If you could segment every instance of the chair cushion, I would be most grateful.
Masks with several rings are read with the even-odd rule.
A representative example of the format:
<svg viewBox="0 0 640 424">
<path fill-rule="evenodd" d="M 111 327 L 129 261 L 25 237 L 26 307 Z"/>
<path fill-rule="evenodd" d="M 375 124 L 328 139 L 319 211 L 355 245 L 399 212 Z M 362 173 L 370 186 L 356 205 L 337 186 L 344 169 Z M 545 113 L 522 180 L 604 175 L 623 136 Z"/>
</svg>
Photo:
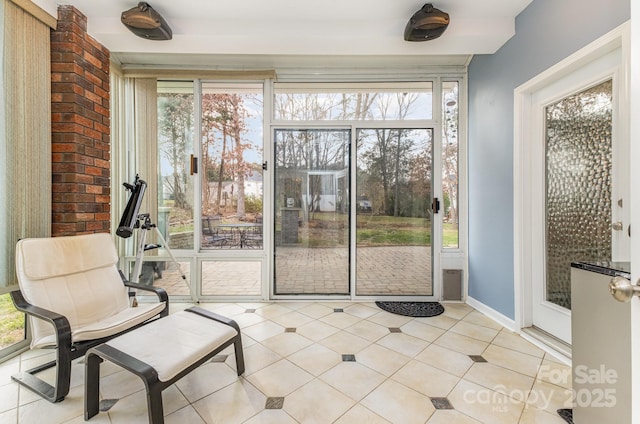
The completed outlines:
<svg viewBox="0 0 640 424">
<path fill-rule="evenodd" d="M 94 269 L 116 265 L 119 259 L 111 235 L 106 233 L 96 233 L 83 235 L 47 238 L 36 238 L 20 240 L 17 245 L 17 255 L 25 259 L 29 258 L 29 264 L 24 270 L 25 275 L 31 280 L 39 280 L 73 274 Z"/>
<path fill-rule="evenodd" d="M 96 322 L 83 326 L 72 327 L 72 342 L 76 342 L 99 339 L 117 334 L 141 323 L 159 314 L 165 308 L 165 303 L 140 304 L 136 307 L 131 307 L 123 310 L 119 313 Z M 49 334 L 45 332 L 41 332 L 39 338 L 32 338 L 31 348 L 40 348 L 50 346 L 54 346 L 56 343 L 55 334 Z"/>
<path fill-rule="evenodd" d="M 71 328 L 73 341 L 87 340 L 115 334 L 155 315 L 163 308 L 165 304 L 157 304 L 147 312 L 146 307 L 130 309 L 128 291 L 124 285 L 117 268 L 118 257 L 112 237 L 105 233 L 99 233 L 64 237 L 20 240 L 16 247 L 16 271 L 21 292 L 29 303 L 57 313 L 67 318 Z M 32 327 L 32 347 L 55 344 L 54 327 L 47 322 L 30 316 Z"/>
<path fill-rule="evenodd" d="M 164 318 L 157 320 L 105 343 L 138 359 L 154 368 L 160 381 L 168 381 L 190 365 L 196 362 L 238 334 L 234 328 L 214 320 L 189 312 L 181 311 Z"/>
</svg>

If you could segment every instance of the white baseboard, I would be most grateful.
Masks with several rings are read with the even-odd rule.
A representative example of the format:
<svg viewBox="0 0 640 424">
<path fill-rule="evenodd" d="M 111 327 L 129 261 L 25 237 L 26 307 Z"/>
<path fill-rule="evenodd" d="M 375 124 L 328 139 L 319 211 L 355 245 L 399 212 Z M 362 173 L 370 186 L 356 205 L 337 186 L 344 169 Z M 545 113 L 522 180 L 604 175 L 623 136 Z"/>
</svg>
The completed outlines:
<svg viewBox="0 0 640 424">
<path fill-rule="evenodd" d="M 515 321 L 507 317 L 501 313 L 497 311 L 475 299 L 467 295 L 466 303 L 470 306 L 497 322 L 497 323 L 510 330 L 518 333 L 520 329 L 517 326 Z"/>
<path fill-rule="evenodd" d="M 471 297 L 467 296 L 467 304 L 482 313 L 507 329 L 517 333 L 526 340 L 553 356 L 561 362 L 567 365 L 571 365 L 571 359 L 566 353 L 559 350 L 537 338 L 533 337 L 520 329 L 514 320 L 507 317 L 488 306 Z"/>
</svg>

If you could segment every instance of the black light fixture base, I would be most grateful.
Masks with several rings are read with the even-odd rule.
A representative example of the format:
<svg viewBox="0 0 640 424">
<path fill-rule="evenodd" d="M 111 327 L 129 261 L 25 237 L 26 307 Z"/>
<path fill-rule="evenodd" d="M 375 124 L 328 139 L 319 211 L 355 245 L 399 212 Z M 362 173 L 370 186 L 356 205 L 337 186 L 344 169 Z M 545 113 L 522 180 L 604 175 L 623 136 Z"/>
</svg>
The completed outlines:
<svg viewBox="0 0 640 424">
<path fill-rule="evenodd" d="M 139 2 L 137 6 L 125 11 L 121 15 L 121 20 L 124 25 L 136 35 L 142 38 L 153 40 L 172 40 L 172 30 L 162 16 L 146 2 Z"/>
<path fill-rule="evenodd" d="M 432 40 L 441 36 L 449 25 L 450 19 L 448 14 L 434 7 L 431 3 L 427 3 L 411 17 L 405 28 L 404 35 L 404 40 L 409 41 L 425 41 Z"/>
</svg>

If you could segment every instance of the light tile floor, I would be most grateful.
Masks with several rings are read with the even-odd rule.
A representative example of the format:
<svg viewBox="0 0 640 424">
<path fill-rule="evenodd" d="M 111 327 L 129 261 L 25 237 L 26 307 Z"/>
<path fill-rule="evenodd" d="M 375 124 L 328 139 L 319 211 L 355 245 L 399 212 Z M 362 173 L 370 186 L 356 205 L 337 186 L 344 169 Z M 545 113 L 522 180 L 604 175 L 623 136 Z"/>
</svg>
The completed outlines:
<svg viewBox="0 0 640 424">
<path fill-rule="evenodd" d="M 201 306 L 232 317 L 242 327 L 246 367 L 245 375 L 237 377 L 232 349 L 197 369 L 163 393 L 166 423 L 258 424 L 263 423 L 355 423 L 441 424 L 470 423 L 538 423 L 561 424 L 565 422 L 556 413 L 557 409 L 570 407 L 570 368 L 467 305 L 445 303 L 445 314 L 431 318 L 407 318 L 380 310 L 372 303 L 324 302 L 274 303 L 208 303 Z M 51 353 L 36 350 L 27 352 L 0 365 L 0 423 L 83 423 L 83 366 L 79 360 L 72 366 L 72 390 L 63 403 L 51 404 L 21 387 L 9 378 L 12 373 L 51 358 Z M 118 400 L 110 409 L 91 419 L 92 423 L 147 423 L 145 391 L 139 379 L 111 364 L 102 365 L 101 397 Z M 190 305 L 172 305 L 172 313 Z"/>
</svg>

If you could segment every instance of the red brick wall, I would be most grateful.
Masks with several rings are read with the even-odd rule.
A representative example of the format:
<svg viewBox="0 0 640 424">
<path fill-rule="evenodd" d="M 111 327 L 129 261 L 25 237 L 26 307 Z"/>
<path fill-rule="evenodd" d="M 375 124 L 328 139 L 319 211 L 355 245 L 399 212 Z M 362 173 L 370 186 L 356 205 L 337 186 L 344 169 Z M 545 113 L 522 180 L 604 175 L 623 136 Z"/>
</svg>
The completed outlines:
<svg viewBox="0 0 640 424">
<path fill-rule="evenodd" d="M 58 28 L 51 32 L 52 142 L 52 235 L 57 236 L 110 231 L 110 173 L 109 82 L 109 51 L 86 33 L 87 21 L 85 16 L 72 6 L 58 6 Z"/>
</svg>

